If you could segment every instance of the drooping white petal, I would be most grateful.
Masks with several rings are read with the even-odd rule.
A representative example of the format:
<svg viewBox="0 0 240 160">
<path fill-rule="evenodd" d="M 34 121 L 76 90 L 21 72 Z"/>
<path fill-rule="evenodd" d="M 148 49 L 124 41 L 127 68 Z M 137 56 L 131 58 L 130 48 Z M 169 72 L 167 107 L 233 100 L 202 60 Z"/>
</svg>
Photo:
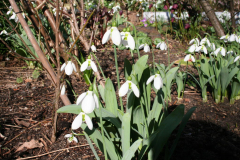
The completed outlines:
<svg viewBox="0 0 240 160">
<path fill-rule="evenodd" d="M 148 44 L 145 44 L 144 48 L 144 52 L 150 52 L 150 48 Z"/>
<path fill-rule="evenodd" d="M 81 106 L 82 109 L 84 113 L 88 113 L 86 114 L 92 113 L 95 108 L 95 102 L 92 94 L 94 93 L 91 91 L 86 92 L 88 93 L 82 101 Z"/>
<path fill-rule="evenodd" d="M 234 60 L 235 63 L 240 57 L 240 56 L 237 56 Z"/>
<path fill-rule="evenodd" d="M 66 138 L 72 137 L 72 134 L 67 134 L 63 137 Z"/>
<path fill-rule="evenodd" d="M 128 35 L 127 39 L 128 45 L 130 48 L 130 49 L 134 50 L 135 48 L 135 43 L 134 38 L 130 35 Z"/>
<path fill-rule="evenodd" d="M 194 44 L 191 46 L 190 47 L 188 51 L 190 52 L 194 52 L 196 50 L 197 46 L 198 45 Z"/>
<path fill-rule="evenodd" d="M 11 14 L 12 10 L 9 10 L 7 13 L 7 15 Z"/>
<path fill-rule="evenodd" d="M 139 49 L 143 49 L 144 48 L 144 44 L 141 44 L 139 47 Z"/>
<path fill-rule="evenodd" d="M 86 92 L 82 93 L 78 98 L 76 104 L 79 105 L 86 95 L 88 93 Z"/>
<path fill-rule="evenodd" d="M 236 37 L 235 39 L 235 34 L 231 34 L 228 39 L 228 41 L 232 42 L 235 41 Z"/>
<path fill-rule="evenodd" d="M 220 37 L 221 40 L 226 38 L 226 34 L 225 36 Z"/>
<path fill-rule="evenodd" d="M 82 111 L 74 120 L 72 123 L 72 129 L 75 130 L 79 128 L 82 124 L 82 113 L 83 115 Z"/>
<path fill-rule="evenodd" d="M 102 44 L 105 44 L 110 38 L 111 30 L 107 30 L 104 35 L 102 39 Z"/>
<path fill-rule="evenodd" d="M 66 67 L 65 68 L 65 72 L 67 75 L 71 75 L 73 71 L 73 69 L 72 62 L 70 61 L 68 61 Z"/>
<path fill-rule="evenodd" d="M 128 85 L 129 81 L 127 81 L 120 87 L 119 92 L 119 96 L 121 97 L 127 94 L 129 87 L 129 83 Z"/>
<path fill-rule="evenodd" d="M 139 97 L 139 90 L 135 84 L 131 82 L 131 86 L 134 93 L 136 97 Z"/>
<path fill-rule="evenodd" d="M 213 50 L 215 50 L 215 44 L 213 43 L 211 43 L 211 47 L 209 47 Z"/>
<path fill-rule="evenodd" d="M 65 94 L 65 90 L 66 90 L 64 83 L 61 87 L 61 95 L 64 95 Z"/>
<path fill-rule="evenodd" d="M 114 28 L 111 34 L 111 37 L 114 44 L 118 46 L 121 44 L 121 37 L 120 33 L 116 27 L 111 27 Z"/>
<path fill-rule="evenodd" d="M 90 64 L 92 69 L 94 72 L 97 72 L 97 67 L 93 61 L 92 60 Z"/>
<path fill-rule="evenodd" d="M 221 51 L 221 55 L 224 56 L 226 55 L 226 51 L 225 48 L 222 47 Z"/>
<path fill-rule="evenodd" d="M 86 62 L 83 62 L 80 68 L 81 73 L 82 72 L 85 71 L 88 67 L 88 61 L 84 61 Z"/>
<path fill-rule="evenodd" d="M 203 51 L 206 55 L 207 54 L 207 50 L 205 46 L 203 46 Z"/>
<path fill-rule="evenodd" d="M 195 59 L 194 56 L 190 55 L 192 56 L 190 57 L 193 63 L 194 61 L 195 63 Z"/>
<path fill-rule="evenodd" d="M 93 45 L 91 47 L 92 52 L 96 52 L 96 47 L 97 46 Z"/>
<path fill-rule="evenodd" d="M 155 78 L 154 79 L 154 87 L 158 90 L 163 86 L 163 82 L 162 79 L 159 74 L 154 75 Z"/>
<path fill-rule="evenodd" d="M 65 69 L 66 65 L 66 63 L 64 63 L 61 67 L 61 69 L 59 70 L 63 71 Z"/>
<path fill-rule="evenodd" d="M 77 144 L 78 143 L 78 139 L 75 137 L 73 137 L 73 142 L 74 140 Z"/>
<path fill-rule="evenodd" d="M 91 118 L 87 115 L 85 113 L 85 121 L 89 129 L 92 130 L 93 128 L 93 124 Z"/>
<path fill-rule="evenodd" d="M 161 44 L 161 42 L 157 44 L 156 47 L 157 48 L 159 48 Z"/>
<path fill-rule="evenodd" d="M 156 75 L 153 75 L 149 77 L 146 83 L 146 85 L 147 85 L 153 81 L 155 76 Z"/>
<path fill-rule="evenodd" d="M 95 93 L 94 95 L 93 93 L 93 97 L 97 108 L 99 108 L 99 105 L 98 98 Z"/>
<path fill-rule="evenodd" d="M 162 42 L 160 46 L 160 49 L 163 50 L 167 50 L 167 46 L 165 42 Z"/>
<path fill-rule="evenodd" d="M 74 63 L 72 63 L 72 67 L 75 72 L 77 72 L 76 67 Z"/>
<path fill-rule="evenodd" d="M 191 55 L 189 54 L 185 56 L 184 61 L 189 61 Z"/>
</svg>

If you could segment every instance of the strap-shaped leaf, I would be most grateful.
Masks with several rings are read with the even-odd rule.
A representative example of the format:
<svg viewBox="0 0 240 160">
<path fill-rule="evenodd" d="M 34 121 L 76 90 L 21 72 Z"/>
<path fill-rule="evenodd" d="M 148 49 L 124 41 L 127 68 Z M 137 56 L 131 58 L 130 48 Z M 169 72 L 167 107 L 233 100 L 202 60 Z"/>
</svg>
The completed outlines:
<svg viewBox="0 0 240 160">
<path fill-rule="evenodd" d="M 140 140 L 135 141 L 131 146 L 126 152 L 123 157 L 122 160 L 131 160 L 137 150 L 141 144 L 142 143 L 142 139 L 138 139 Z"/>
<path fill-rule="evenodd" d="M 117 116 L 117 111 L 118 107 L 115 91 L 114 87 L 111 80 L 108 78 L 106 81 L 104 92 L 105 100 L 105 106 L 107 110 L 108 110 L 116 116 Z"/>
<path fill-rule="evenodd" d="M 81 106 L 80 105 L 72 104 L 70 105 L 69 105 L 62 107 L 57 110 L 57 113 L 68 113 L 79 114 L 81 111 Z"/>
<path fill-rule="evenodd" d="M 122 148 L 123 156 L 124 156 L 126 152 L 130 147 L 130 125 L 131 117 L 129 113 L 125 113 L 123 116 L 122 127 L 122 138 L 121 136 L 122 142 Z"/>
<path fill-rule="evenodd" d="M 134 67 L 134 72 L 137 76 L 139 82 L 142 76 L 142 74 L 145 68 L 146 68 L 146 64 L 148 59 L 148 55 L 145 55 L 143 56 L 135 63 L 133 69 Z"/>
</svg>

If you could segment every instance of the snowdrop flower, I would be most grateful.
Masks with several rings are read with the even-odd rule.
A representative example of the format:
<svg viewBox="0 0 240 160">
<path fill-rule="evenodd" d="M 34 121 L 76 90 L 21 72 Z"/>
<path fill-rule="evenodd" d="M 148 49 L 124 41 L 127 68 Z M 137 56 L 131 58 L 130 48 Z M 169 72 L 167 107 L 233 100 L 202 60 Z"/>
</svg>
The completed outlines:
<svg viewBox="0 0 240 160">
<path fill-rule="evenodd" d="M 135 84 L 131 81 L 133 79 L 129 76 L 127 81 L 120 87 L 119 92 L 119 96 L 122 97 L 132 90 L 137 98 L 138 96 L 139 98 L 139 90 Z"/>
<path fill-rule="evenodd" d="M 234 60 L 235 63 L 240 57 L 240 56 L 237 56 Z"/>
<path fill-rule="evenodd" d="M 184 61 L 187 62 L 185 61 L 195 62 L 195 60 L 194 56 L 193 56 L 190 54 L 189 54 L 185 56 Z"/>
<path fill-rule="evenodd" d="M 90 130 L 94 129 L 93 128 L 93 124 L 91 119 L 88 115 L 83 112 L 79 112 L 81 113 L 76 117 L 72 123 L 72 127 L 70 127 L 74 130 L 78 129 L 82 124 L 84 122 L 86 122 L 87 125 Z"/>
<path fill-rule="evenodd" d="M 144 49 L 144 52 L 150 52 L 150 48 L 148 44 L 146 42 L 145 44 L 141 44 L 139 47 L 139 49 Z"/>
<path fill-rule="evenodd" d="M 207 54 L 207 49 L 204 45 L 200 45 L 202 46 L 197 47 L 195 51 L 197 52 L 201 51 L 199 52 L 205 52 L 203 53 Z"/>
<path fill-rule="evenodd" d="M 71 75 L 73 71 L 77 72 L 76 67 L 74 63 L 70 61 L 68 61 L 62 65 L 61 70 L 62 72 L 65 68 L 65 72 L 67 75 Z"/>
<path fill-rule="evenodd" d="M 64 84 L 62 84 L 60 88 L 61 90 L 61 95 L 64 95 L 66 90 L 66 88 Z"/>
<path fill-rule="evenodd" d="M 92 52 L 96 52 L 97 50 L 96 51 L 96 47 L 92 42 L 91 48 Z"/>
<path fill-rule="evenodd" d="M 67 134 L 63 137 L 66 138 L 67 138 L 68 143 L 72 143 L 73 141 L 77 143 L 78 143 L 78 141 L 76 137 L 74 135 L 70 134 Z"/>
<path fill-rule="evenodd" d="M 215 51 L 213 50 L 215 50 L 215 45 L 216 44 L 212 43 L 210 45 L 211 50 Z"/>
<path fill-rule="evenodd" d="M 209 48 L 211 45 L 211 44 L 207 37 L 206 37 L 202 39 L 200 43 L 200 45 L 204 45 L 207 44 Z"/>
<path fill-rule="evenodd" d="M 192 39 L 189 43 L 189 45 L 192 44 L 196 44 L 198 47 L 200 43 L 199 42 L 198 38 L 194 38 L 196 39 Z"/>
<path fill-rule="evenodd" d="M 224 40 L 224 42 L 228 42 L 229 36 L 229 34 L 226 35 L 219 38 L 222 40 Z"/>
<path fill-rule="evenodd" d="M 96 107 L 99 108 L 99 104 L 98 99 L 96 95 L 96 94 L 93 93 L 93 88 L 94 87 L 90 86 L 88 91 L 81 94 L 78 98 L 76 104 L 81 106 L 83 112 L 88 114 L 93 112 L 93 111 Z"/>
<path fill-rule="evenodd" d="M 146 85 L 147 85 L 153 81 L 154 79 L 154 87 L 158 90 L 163 87 L 163 81 L 160 75 L 160 74 L 159 70 L 155 75 L 150 76 L 146 83 Z"/>
<path fill-rule="evenodd" d="M 156 48 L 160 48 L 162 50 L 167 50 L 167 46 L 165 42 L 161 41 L 163 42 L 158 43 L 156 47 Z"/>
<path fill-rule="evenodd" d="M 99 71 L 97 69 L 97 67 L 94 62 L 90 59 L 92 57 L 89 56 L 87 60 L 83 63 L 82 64 L 80 69 L 81 71 L 82 72 L 86 70 L 90 70 L 91 69 L 95 72 Z"/>
<path fill-rule="evenodd" d="M 214 55 L 215 53 L 216 57 L 219 52 L 220 52 L 222 56 L 225 56 L 226 55 L 226 51 L 225 48 L 221 47 L 220 47 L 214 51 Z"/>
<path fill-rule="evenodd" d="M 231 54 L 231 55 L 235 54 L 234 51 L 231 50 L 227 52 L 227 54 Z"/>
<path fill-rule="evenodd" d="M 110 36 L 112 40 L 115 45 L 119 46 L 121 43 L 121 37 L 120 33 L 117 28 L 116 26 L 116 22 L 114 22 L 113 21 L 112 26 L 111 28 L 107 30 L 102 39 L 102 44 L 105 44 L 110 38 Z"/>
<path fill-rule="evenodd" d="M 190 52 L 195 52 L 198 47 L 198 44 L 194 44 L 190 46 L 188 50 Z"/>
<path fill-rule="evenodd" d="M 135 43 L 134 39 L 131 35 L 130 33 L 130 29 L 129 28 L 125 29 L 124 27 L 123 32 L 121 32 L 122 39 L 121 43 L 128 48 L 129 46 L 131 50 L 134 50 L 135 48 Z"/>
<path fill-rule="evenodd" d="M 228 39 L 229 43 L 230 42 L 236 41 L 237 37 L 235 34 L 231 34 Z"/>
<path fill-rule="evenodd" d="M 0 32 L 0 36 L 1 35 L 3 34 L 8 35 L 7 31 L 5 30 L 4 30 Z"/>
</svg>

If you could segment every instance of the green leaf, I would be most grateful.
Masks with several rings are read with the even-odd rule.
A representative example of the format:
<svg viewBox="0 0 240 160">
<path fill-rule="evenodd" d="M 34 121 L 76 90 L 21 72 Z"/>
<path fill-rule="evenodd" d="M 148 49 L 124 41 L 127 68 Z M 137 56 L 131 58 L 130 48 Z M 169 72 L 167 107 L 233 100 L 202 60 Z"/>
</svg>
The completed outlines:
<svg viewBox="0 0 240 160">
<path fill-rule="evenodd" d="M 132 66 L 128 59 L 125 58 L 124 63 L 124 70 L 125 80 L 127 80 L 127 79 L 131 74 L 132 70 Z"/>
<path fill-rule="evenodd" d="M 142 139 L 138 139 L 140 140 L 135 141 L 131 146 L 126 152 L 123 157 L 122 160 L 131 160 L 132 158 L 135 154 L 135 153 L 141 144 L 142 143 Z"/>
<path fill-rule="evenodd" d="M 83 132 L 87 140 L 90 147 L 93 152 L 96 159 L 99 160 L 101 159 L 99 158 L 97 153 L 96 150 L 95 150 L 93 145 L 88 135 L 84 132 Z"/>
<path fill-rule="evenodd" d="M 62 107 L 57 110 L 57 113 L 68 113 L 79 114 L 81 111 L 81 106 L 80 105 L 72 104 L 70 105 L 69 105 Z"/>
<path fill-rule="evenodd" d="M 98 85 L 98 89 L 101 96 L 104 102 L 105 102 L 104 89 L 102 85 Z"/>
<path fill-rule="evenodd" d="M 148 59 L 148 55 L 145 55 L 143 56 L 134 64 L 133 69 L 136 75 L 137 75 L 138 81 L 140 81 L 142 74 L 145 68 L 146 68 L 146 64 Z"/>
<path fill-rule="evenodd" d="M 38 70 L 34 70 L 32 74 L 32 76 L 35 80 L 36 79 L 39 77 L 40 73 Z"/>
<path fill-rule="evenodd" d="M 123 156 L 124 156 L 126 152 L 130 147 L 130 127 L 131 117 L 129 113 L 125 113 L 123 116 L 122 123 L 122 138 L 121 136 L 122 142 L 122 148 Z"/>
<path fill-rule="evenodd" d="M 148 145 L 150 145 L 150 148 L 153 149 L 153 159 L 157 159 L 158 155 L 162 150 L 167 141 L 170 136 L 172 132 L 178 125 L 181 121 L 183 117 L 184 113 L 184 105 L 179 105 L 175 110 L 164 119 L 160 125 L 160 127 L 151 135 L 147 141 L 148 141 Z"/>
<path fill-rule="evenodd" d="M 113 113 L 116 117 L 117 116 L 117 112 L 118 106 L 116 96 L 114 87 L 111 80 L 108 78 L 106 81 L 104 93 L 105 99 L 104 97 L 105 101 L 105 105 L 106 109 Z"/>
<path fill-rule="evenodd" d="M 23 78 L 22 77 L 18 77 L 16 80 L 17 83 L 22 83 L 23 82 Z"/>
<path fill-rule="evenodd" d="M 174 141 L 174 142 L 171 147 L 170 152 L 168 155 L 168 159 L 170 159 L 176 147 L 182 132 L 188 121 L 194 111 L 195 111 L 196 107 L 192 107 L 184 116 L 180 126 L 179 126 L 177 135 L 175 140 Z"/>
</svg>

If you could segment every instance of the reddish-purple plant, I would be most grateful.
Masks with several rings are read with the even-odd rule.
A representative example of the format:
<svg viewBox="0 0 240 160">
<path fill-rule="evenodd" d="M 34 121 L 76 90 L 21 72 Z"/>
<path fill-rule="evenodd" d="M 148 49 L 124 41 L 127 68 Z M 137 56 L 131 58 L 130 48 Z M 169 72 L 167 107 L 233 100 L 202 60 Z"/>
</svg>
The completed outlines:
<svg viewBox="0 0 240 160">
<path fill-rule="evenodd" d="M 173 4 L 172 9 L 177 9 L 178 8 L 178 4 Z"/>
<path fill-rule="evenodd" d="M 120 10 L 119 13 L 121 17 L 123 13 L 123 10 Z"/>
<path fill-rule="evenodd" d="M 163 8 L 163 9 L 168 10 L 168 6 L 166 4 Z"/>
<path fill-rule="evenodd" d="M 188 29 L 190 28 L 190 24 L 186 23 L 188 24 L 185 24 L 185 27 L 183 28 Z"/>
<path fill-rule="evenodd" d="M 143 21 L 143 23 L 147 21 L 146 17 L 145 19 L 144 17 L 141 21 L 142 23 Z"/>
<path fill-rule="evenodd" d="M 150 10 L 153 6 L 153 4 L 150 4 L 149 7 Z"/>
<path fill-rule="evenodd" d="M 173 16 L 171 19 L 171 22 L 174 22 L 175 20 L 175 18 Z"/>
</svg>

